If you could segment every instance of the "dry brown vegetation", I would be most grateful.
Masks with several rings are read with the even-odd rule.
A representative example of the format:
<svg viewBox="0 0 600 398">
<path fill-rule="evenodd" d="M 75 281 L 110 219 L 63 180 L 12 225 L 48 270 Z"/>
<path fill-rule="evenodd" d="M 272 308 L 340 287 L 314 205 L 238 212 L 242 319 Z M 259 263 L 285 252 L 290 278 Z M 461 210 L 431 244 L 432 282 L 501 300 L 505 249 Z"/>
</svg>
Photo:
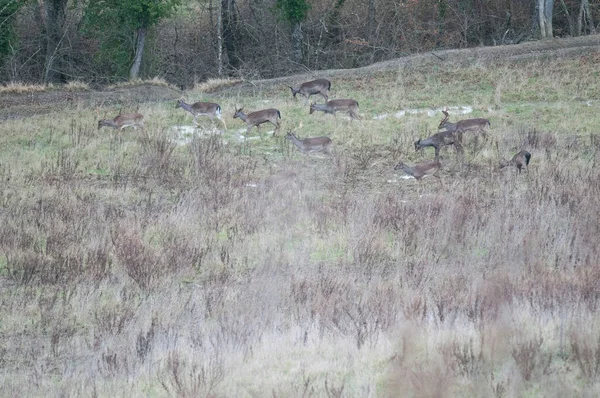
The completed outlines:
<svg viewBox="0 0 600 398">
<path fill-rule="evenodd" d="M 600 253 L 596 240 L 600 235 L 599 122 L 600 90 L 596 55 L 577 59 L 483 66 L 399 70 L 371 76 L 333 79 L 332 98 L 355 97 L 361 105 L 362 121 L 308 114 L 308 108 L 280 87 L 235 95 L 230 91 L 210 97 L 220 103 L 232 128 L 220 135 L 194 137 L 188 145 L 178 145 L 170 126 L 190 120 L 173 102 L 137 104 L 125 103 L 106 112 L 138 110 L 146 116 L 147 132 L 125 130 L 120 134 L 98 131 L 94 110 L 73 103 L 61 113 L 7 121 L 0 125 L 0 385 L 5 396 L 300 396 L 356 397 L 379 396 L 594 396 L 600 394 Z M 451 150 L 442 149 L 442 183 L 406 180 L 392 168 L 401 159 L 411 164 L 433 156 L 414 153 L 413 140 L 434 131 L 442 115 L 410 114 L 395 119 L 392 115 L 403 108 L 467 105 L 491 121 L 490 140 L 476 147 L 467 140 L 464 162 Z M 245 128 L 228 113 L 236 103 L 255 109 L 276 104 L 283 116 L 283 130 L 303 124 L 302 137 L 330 135 L 336 148 L 335 156 L 305 160 L 282 136 L 239 142 L 237 131 Z M 524 148 L 534 154 L 528 172 L 518 176 L 515 169 L 498 170 L 498 160 Z M 269 178 L 280 170 L 294 170 L 297 179 Z"/>
</svg>

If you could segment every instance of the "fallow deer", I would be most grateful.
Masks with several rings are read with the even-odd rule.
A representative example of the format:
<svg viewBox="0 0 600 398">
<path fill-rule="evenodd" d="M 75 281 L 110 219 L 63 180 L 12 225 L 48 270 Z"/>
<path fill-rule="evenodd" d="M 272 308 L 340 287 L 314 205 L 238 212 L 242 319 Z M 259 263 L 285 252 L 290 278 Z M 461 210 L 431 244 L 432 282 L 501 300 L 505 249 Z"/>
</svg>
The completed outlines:
<svg viewBox="0 0 600 398">
<path fill-rule="evenodd" d="M 499 167 L 501 169 L 508 166 L 515 166 L 520 174 L 522 169 L 528 172 L 528 165 L 531 159 L 531 155 L 527 150 L 522 150 L 516 154 L 509 160 L 501 160 Z"/>
<path fill-rule="evenodd" d="M 207 102 L 198 102 L 191 104 L 189 104 L 180 99 L 177 101 L 176 108 L 181 108 L 190 113 L 194 116 L 193 122 L 197 127 L 198 123 L 197 120 L 198 116 L 208 116 L 213 123 L 215 117 L 222 122 L 226 130 L 227 127 L 225 121 L 221 117 L 222 113 L 220 105 L 215 103 Z"/>
<path fill-rule="evenodd" d="M 262 139 L 262 134 L 260 131 L 259 125 L 264 123 L 269 122 L 276 127 L 275 135 L 280 128 L 280 122 L 281 114 L 279 110 L 272 108 L 262 110 L 253 112 L 248 114 L 243 113 L 243 108 L 239 108 L 241 109 L 236 109 L 233 118 L 239 118 L 245 122 L 246 122 L 247 126 L 246 134 L 248 134 L 252 127 L 256 126 Z"/>
<path fill-rule="evenodd" d="M 292 132 L 288 132 L 286 139 L 290 140 L 302 153 L 306 154 L 308 159 L 308 155 L 312 153 L 323 152 L 327 154 L 332 154 L 332 140 L 328 137 L 319 137 L 302 139 L 298 139 Z"/>
<path fill-rule="evenodd" d="M 291 90 L 293 97 L 296 98 L 296 94 L 301 94 L 306 98 L 306 102 L 308 105 L 309 97 L 312 95 L 320 94 L 324 98 L 327 103 L 328 99 L 328 93 L 331 87 L 331 82 L 326 79 L 318 79 L 303 83 L 297 89 L 293 87 L 288 86 Z"/>
<path fill-rule="evenodd" d="M 449 132 L 457 132 L 457 137 L 462 143 L 462 134 L 469 131 L 480 132 L 486 139 L 487 135 L 486 132 L 486 128 L 490 126 L 490 120 L 483 118 L 478 118 L 461 120 L 455 123 L 451 123 L 448 121 L 449 117 L 449 113 L 445 110 L 443 110 L 444 118 L 440 123 L 438 127 L 439 130 L 444 129 Z"/>
<path fill-rule="evenodd" d="M 433 161 L 425 162 L 417 164 L 411 167 L 406 165 L 401 161 L 395 166 L 394 170 L 403 170 L 407 174 L 414 177 L 415 179 L 419 180 L 430 175 L 435 177 L 440 178 L 437 173 L 441 168 L 441 164 L 437 158 Z"/>
<path fill-rule="evenodd" d="M 98 131 L 101 127 L 106 126 L 121 130 L 126 127 L 134 127 L 135 130 L 137 127 L 144 128 L 144 115 L 137 113 L 132 113 L 130 114 L 121 114 L 112 119 L 103 119 L 99 120 L 98 125 Z"/>
<path fill-rule="evenodd" d="M 340 99 L 338 100 L 333 100 L 329 101 L 325 104 L 315 104 L 311 103 L 310 108 L 310 114 L 316 111 L 321 111 L 325 113 L 336 115 L 336 112 L 348 112 L 348 113 L 352 119 L 362 119 L 358 112 L 359 105 L 357 101 L 352 99 Z"/>
<path fill-rule="evenodd" d="M 437 133 L 430 137 L 424 140 L 422 139 L 417 140 L 414 144 L 416 153 L 426 147 L 434 147 L 435 151 L 435 158 L 438 159 L 440 150 L 442 146 L 453 145 L 456 149 L 458 153 L 463 153 L 463 148 L 462 144 L 456 135 L 455 131 L 449 131 L 447 132 L 441 132 Z"/>
</svg>

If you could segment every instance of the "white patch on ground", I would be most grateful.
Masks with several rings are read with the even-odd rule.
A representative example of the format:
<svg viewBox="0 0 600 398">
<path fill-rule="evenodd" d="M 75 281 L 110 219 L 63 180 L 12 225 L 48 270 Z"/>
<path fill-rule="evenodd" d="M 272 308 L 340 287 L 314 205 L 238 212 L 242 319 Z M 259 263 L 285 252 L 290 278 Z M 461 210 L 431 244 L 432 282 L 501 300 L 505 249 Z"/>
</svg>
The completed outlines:
<svg viewBox="0 0 600 398">
<path fill-rule="evenodd" d="M 257 131 L 251 130 L 251 133 L 256 133 L 256 135 L 249 136 L 245 137 L 243 133 L 245 133 L 247 129 L 241 129 L 239 130 L 234 133 L 238 135 L 238 139 L 240 142 L 247 141 L 256 140 L 261 138 L 259 133 Z M 262 132 L 263 136 L 272 136 L 276 133 L 273 129 L 272 131 Z"/>
<path fill-rule="evenodd" d="M 224 132 L 215 127 L 209 128 L 201 128 L 193 126 L 183 125 L 175 125 L 170 128 L 169 132 L 169 136 L 171 140 L 179 146 L 189 145 L 195 137 L 202 137 L 206 136 L 219 135 Z"/>
<path fill-rule="evenodd" d="M 388 114 L 378 114 L 380 115 L 376 115 L 371 118 L 374 120 L 379 120 L 386 119 L 388 116 Z"/>
<path fill-rule="evenodd" d="M 434 109 L 428 108 L 424 108 L 404 109 L 397 112 L 393 115 L 397 118 L 401 118 L 407 115 L 426 114 L 431 117 L 440 115 L 443 110 L 446 110 L 446 107 L 442 108 L 438 108 Z M 468 114 L 473 112 L 473 107 L 464 105 L 466 106 L 456 106 L 448 107 L 447 110 L 449 114 L 459 115 Z"/>
</svg>

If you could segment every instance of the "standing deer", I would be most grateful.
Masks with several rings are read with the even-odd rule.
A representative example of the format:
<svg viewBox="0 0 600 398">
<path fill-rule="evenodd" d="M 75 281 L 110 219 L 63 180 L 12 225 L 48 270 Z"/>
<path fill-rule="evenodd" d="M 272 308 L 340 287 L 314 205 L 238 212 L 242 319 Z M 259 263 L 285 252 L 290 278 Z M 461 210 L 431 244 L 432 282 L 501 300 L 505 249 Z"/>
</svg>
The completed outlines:
<svg viewBox="0 0 600 398">
<path fill-rule="evenodd" d="M 487 137 L 486 130 L 487 127 L 491 126 L 490 121 L 484 118 L 478 118 L 461 120 L 455 123 L 451 123 L 448 121 L 449 117 L 449 113 L 445 110 L 443 110 L 444 118 L 440 123 L 438 129 L 445 129 L 450 132 L 457 132 L 458 138 L 462 143 L 462 134 L 469 131 L 480 132 L 485 138 Z"/>
<path fill-rule="evenodd" d="M 362 119 L 358 112 L 359 105 L 357 101 L 352 99 L 341 99 L 329 101 L 325 104 L 320 105 L 311 103 L 310 108 L 310 114 L 316 111 L 321 111 L 325 113 L 332 114 L 335 116 L 337 111 L 344 112 L 348 112 L 348 113 L 352 119 Z"/>
<path fill-rule="evenodd" d="M 499 167 L 501 169 L 508 166 L 515 166 L 520 174 L 523 168 L 528 173 L 528 165 L 531 159 L 531 155 L 527 150 L 522 150 L 516 154 L 509 160 L 501 160 Z"/>
<path fill-rule="evenodd" d="M 177 101 L 176 108 L 181 108 L 190 113 L 194 116 L 193 122 L 197 127 L 198 123 L 197 120 L 198 116 L 208 116 L 213 124 L 215 117 L 224 124 L 225 129 L 227 129 L 226 123 L 221 117 L 222 114 L 220 105 L 215 103 L 207 102 L 198 102 L 191 104 L 189 104 L 180 99 Z"/>
<path fill-rule="evenodd" d="M 106 126 L 121 130 L 126 127 L 134 127 L 135 130 L 137 127 L 144 128 L 144 115 L 137 113 L 131 113 L 129 114 L 121 114 L 112 119 L 103 119 L 99 120 L 98 125 L 98 131 L 101 127 Z"/>
<path fill-rule="evenodd" d="M 276 127 L 275 135 L 280 128 L 280 121 L 281 115 L 279 110 L 272 108 L 267 109 L 253 112 L 248 114 L 242 112 L 243 108 L 239 108 L 241 109 L 236 109 L 233 118 L 239 118 L 245 122 L 246 122 L 247 126 L 246 134 L 248 134 L 252 127 L 256 126 L 262 139 L 262 134 L 259 126 L 264 123 L 269 122 Z"/>
<path fill-rule="evenodd" d="M 286 139 L 290 140 L 300 151 L 308 156 L 312 153 L 323 152 L 327 154 L 332 154 L 332 140 L 328 137 L 320 137 L 301 139 L 303 140 L 298 139 L 292 132 L 288 132 Z"/>
<path fill-rule="evenodd" d="M 291 90 L 293 97 L 296 98 L 296 94 L 301 94 L 306 98 L 306 102 L 308 105 L 309 97 L 312 95 L 320 94 L 324 98 L 327 103 L 328 99 L 328 93 L 331 88 L 331 82 L 326 79 L 318 79 L 303 83 L 297 89 L 287 85 Z"/>
<path fill-rule="evenodd" d="M 435 151 L 435 158 L 438 159 L 440 150 L 442 146 L 453 145 L 456 149 L 458 153 L 462 154 L 463 148 L 461 141 L 457 137 L 455 131 L 446 131 L 437 133 L 430 137 L 424 140 L 419 138 L 414 144 L 416 153 L 426 147 L 434 147 Z"/>
</svg>

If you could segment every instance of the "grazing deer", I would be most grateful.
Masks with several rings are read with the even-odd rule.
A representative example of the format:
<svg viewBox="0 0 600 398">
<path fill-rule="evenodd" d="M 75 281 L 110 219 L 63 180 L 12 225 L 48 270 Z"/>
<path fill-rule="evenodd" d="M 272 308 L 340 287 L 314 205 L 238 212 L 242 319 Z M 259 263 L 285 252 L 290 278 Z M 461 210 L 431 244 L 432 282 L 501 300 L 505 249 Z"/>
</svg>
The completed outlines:
<svg viewBox="0 0 600 398">
<path fill-rule="evenodd" d="M 439 130 L 444 129 L 449 132 L 458 132 L 458 138 L 462 143 L 462 133 L 471 131 L 480 132 L 486 139 L 487 135 L 486 132 L 486 128 L 490 126 L 490 120 L 483 118 L 478 118 L 461 120 L 455 123 L 451 123 L 448 121 L 449 117 L 449 113 L 445 110 L 443 110 L 444 118 L 440 123 L 438 127 Z"/>
<path fill-rule="evenodd" d="M 416 180 L 420 180 L 423 178 L 431 175 L 439 179 L 440 177 L 436 174 L 441 168 L 441 164 L 437 158 L 433 161 L 425 162 L 417 164 L 412 167 L 408 166 L 401 161 L 395 166 L 394 170 L 403 170 L 407 174 L 414 177 Z"/>
<path fill-rule="evenodd" d="M 303 140 L 298 139 L 292 132 L 288 132 L 286 139 L 290 140 L 300 151 L 308 156 L 312 153 L 323 152 L 328 154 L 332 154 L 332 140 L 328 137 L 320 137 L 301 139 Z"/>
<path fill-rule="evenodd" d="M 528 165 L 531 159 L 531 155 L 527 150 L 522 150 L 516 154 L 509 160 L 501 160 L 499 167 L 501 169 L 508 166 L 514 166 L 518 169 L 518 173 L 521 173 L 521 169 L 525 169 L 525 171 L 528 171 Z"/>
<path fill-rule="evenodd" d="M 348 112 L 348 113 L 352 119 L 362 119 L 358 112 L 359 105 L 357 101 L 352 99 L 341 99 L 329 101 L 325 104 L 320 105 L 311 103 L 310 106 L 310 114 L 316 111 L 321 111 L 325 113 L 332 114 L 335 116 L 337 111 L 344 112 Z"/>
<path fill-rule="evenodd" d="M 239 118 L 247 123 L 247 129 L 246 134 L 248 134 L 252 127 L 256 126 L 262 139 L 262 134 L 259 126 L 264 123 L 269 122 L 274 125 L 276 129 L 274 134 L 276 134 L 280 127 L 280 121 L 281 115 L 279 110 L 272 108 L 267 109 L 253 112 L 248 114 L 242 112 L 243 108 L 239 108 L 241 109 L 236 109 L 233 118 Z"/>
<path fill-rule="evenodd" d="M 435 151 L 435 158 L 438 159 L 440 150 L 442 146 L 453 145 L 456 149 L 458 153 L 462 153 L 463 149 L 462 143 L 457 137 L 454 131 L 447 131 L 437 133 L 430 137 L 424 140 L 419 138 L 414 144 L 416 153 L 426 147 L 434 147 Z"/>
<path fill-rule="evenodd" d="M 134 127 L 135 130 L 137 127 L 144 128 L 144 124 L 143 115 L 138 113 L 132 113 L 130 114 L 121 114 L 117 116 L 113 119 L 103 119 L 99 120 L 98 125 L 98 131 L 101 127 L 106 126 L 121 130 L 126 127 Z"/>
<path fill-rule="evenodd" d="M 215 117 L 222 122 L 226 130 L 227 127 L 225 121 L 221 117 L 222 113 L 221 108 L 218 104 L 209 102 L 198 102 L 191 104 L 189 104 L 180 99 L 177 101 L 176 108 L 181 108 L 190 113 L 194 116 L 193 122 L 197 127 L 198 123 L 197 120 L 198 116 L 208 116 L 213 124 Z"/>
<path fill-rule="evenodd" d="M 331 87 L 331 82 L 326 79 L 318 79 L 303 83 L 297 89 L 287 85 L 291 90 L 293 97 L 296 98 L 296 94 L 300 94 L 305 96 L 307 105 L 311 95 L 319 94 L 324 98 L 327 103 L 328 99 L 328 93 Z"/>
</svg>

